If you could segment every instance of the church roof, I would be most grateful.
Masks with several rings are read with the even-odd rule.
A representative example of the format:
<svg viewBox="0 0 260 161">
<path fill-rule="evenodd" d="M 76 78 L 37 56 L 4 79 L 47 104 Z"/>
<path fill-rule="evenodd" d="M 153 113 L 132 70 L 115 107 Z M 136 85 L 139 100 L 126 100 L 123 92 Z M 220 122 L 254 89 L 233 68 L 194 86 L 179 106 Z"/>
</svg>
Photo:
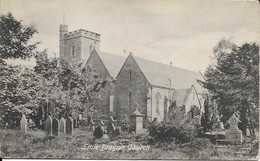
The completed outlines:
<svg viewBox="0 0 260 161">
<path fill-rule="evenodd" d="M 111 76 L 114 78 L 116 78 L 116 77 L 124 62 L 126 58 L 125 57 L 112 54 L 105 52 L 100 51 L 98 54 L 104 64 L 110 75 Z"/>
<path fill-rule="evenodd" d="M 174 102 L 175 101 L 176 101 L 176 105 L 179 106 L 185 105 L 186 98 L 188 95 L 191 89 L 179 89 L 174 91 L 172 97 Z"/>
<path fill-rule="evenodd" d="M 171 87 L 175 89 L 188 89 L 193 85 L 194 85 L 198 93 L 202 93 L 202 89 L 201 87 L 197 82 L 196 80 L 199 79 L 201 80 L 202 78 L 199 72 L 195 72 L 180 68 L 170 65 L 168 65 L 156 62 L 142 58 L 133 56 L 135 57 L 134 58 L 141 70 L 144 74 L 150 84 L 164 87 L 168 87 L 169 81 L 170 78 L 171 82 Z"/>
</svg>

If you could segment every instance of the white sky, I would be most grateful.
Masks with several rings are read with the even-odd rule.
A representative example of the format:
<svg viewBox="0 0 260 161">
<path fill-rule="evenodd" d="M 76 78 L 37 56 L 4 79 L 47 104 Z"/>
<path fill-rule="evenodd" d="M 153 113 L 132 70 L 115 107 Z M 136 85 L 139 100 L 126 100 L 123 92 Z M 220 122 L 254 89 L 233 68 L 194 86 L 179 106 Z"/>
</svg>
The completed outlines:
<svg viewBox="0 0 260 161">
<path fill-rule="evenodd" d="M 172 61 L 174 66 L 176 66 L 195 71 L 200 71 L 204 72 L 210 61 L 210 56 L 212 56 L 212 50 L 219 40 L 223 38 L 230 39 L 239 45 L 246 42 L 255 42 L 259 40 L 260 34 L 260 12 L 258 3 L 250 1 L 205 0 L 106 0 L 29 0 L 0 0 L 0 13 L 12 12 L 15 17 L 19 20 L 23 20 L 25 24 L 35 23 L 39 33 L 34 38 L 35 41 L 40 41 L 39 49 L 48 49 L 51 57 L 55 53 L 59 54 L 59 25 L 63 23 L 63 15 L 65 12 L 65 22 L 69 27 L 69 31 L 80 29 L 84 29 L 99 33 L 101 34 L 101 50 L 115 54 L 127 56 L 131 50 L 135 56 L 137 56 L 167 64 Z M 122 53 L 125 48 L 128 53 Z M 31 61 L 25 64 L 34 64 Z"/>
</svg>

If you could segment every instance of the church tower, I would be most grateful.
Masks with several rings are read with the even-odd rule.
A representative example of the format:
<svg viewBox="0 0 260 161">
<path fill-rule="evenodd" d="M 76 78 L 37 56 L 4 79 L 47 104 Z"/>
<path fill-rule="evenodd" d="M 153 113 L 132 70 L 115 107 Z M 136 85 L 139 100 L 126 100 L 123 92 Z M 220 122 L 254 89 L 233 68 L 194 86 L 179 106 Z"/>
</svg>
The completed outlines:
<svg viewBox="0 0 260 161">
<path fill-rule="evenodd" d="M 60 39 L 59 43 L 60 47 L 60 51 L 59 55 L 61 60 L 79 59 L 80 60 L 86 61 L 89 57 L 91 53 L 94 49 L 98 52 L 100 51 L 100 34 L 85 30 L 82 29 L 71 32 L 68 32 L 68 26 L 66 25 L 60 25 Z"/>
</svg>

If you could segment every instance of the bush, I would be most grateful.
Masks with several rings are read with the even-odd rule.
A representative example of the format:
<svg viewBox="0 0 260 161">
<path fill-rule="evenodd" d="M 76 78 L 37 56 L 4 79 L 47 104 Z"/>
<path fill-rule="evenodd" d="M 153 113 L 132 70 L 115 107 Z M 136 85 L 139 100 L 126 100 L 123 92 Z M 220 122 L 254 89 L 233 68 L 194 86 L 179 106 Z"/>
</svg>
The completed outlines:
<svg viewBox="0 0 260 161">
<path fill-rule="evenodd" d="M 99 126 L 97 127 L 96 127 L 93 133 L 93 136 L 98 139 L 102 138 L 104 133 L 101 127 Z"/>
<path fill-rule="evenodd" d="M 174 126 L 170 126 L 162 124 L 158 125 L 153 125 L 148 128 L 149 134 L 154 140 L 156 142 L 170 142 L 175 141 L 178 143 L 184 143 L 189 141 L 193 139 L 194 138 L 194 134 L 189 131 L 184 129 L 180 127 Z"/>
<path fill-rule="evenodd" d="M 113 136 L 115 137 L 120 135 L 120 129 L 116 128 L 112 133 Z"/>
</svg>

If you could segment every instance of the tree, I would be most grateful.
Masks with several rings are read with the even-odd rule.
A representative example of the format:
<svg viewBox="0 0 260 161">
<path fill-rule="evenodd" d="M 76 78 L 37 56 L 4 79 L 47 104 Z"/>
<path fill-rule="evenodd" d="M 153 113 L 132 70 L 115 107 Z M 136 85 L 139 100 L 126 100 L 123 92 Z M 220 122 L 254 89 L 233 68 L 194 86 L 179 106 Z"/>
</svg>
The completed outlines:
<svg viewBox="0 0 260 161">
<path fill-rule="evenodd" d="M 30 58 L 33 54 L 34 50 L 35 50 L 38 43 L 29 44 L 29 41 L 37 31 L 35 26 L 31 25 L 27 27 L 22 26 L 22 21 L 19 21 L 15 19 L 11 13 L 6 14 L 8 15 L 0 15 L 0 61 L 3 63 L 5 59 L 14 58 L 19 58 L 23 59 Z"/>
<path fill-rule="evenodd" d="M 231 116 L 235 112 L 240 113 L 240 118 L 241 122 L 239 126 L 245 136 L 246 132 L 248 120 L 254 121 L 258 123 L 258 93 L 259 74 L 258 70 L 259 66 L 259 46 L 255 43 L 245 44 L 240 47 L 229 41 L 225 40 L 221 40 L 219 44 L 214 48 L 215 61 L 216 63 L 209 66 L 206 71 L 204 75 L 206 79 L 205 81 L 199 81 L 211 94 L 213 100 L 218 100 L 218 105 L 219 111 L 223 116 L 222 121 L 226 122 Z M 252 113 L 255 113 L 254 118 Z"/>
<path fill-rule="evenodd" d="M 82 112 L 91 98 L 99 94 L 99 91 L 107 85 L 108 80 L 102 79 L 97 75 L 86 68 L 85 64 L 77 60 L 63 61 L 59 61 L 59 59 L 53 58 L 48 58 L 46 51 L 44 52 L 38 52 L 36 56 L 36 65 L 33 71 L 42 76 L 45 81 L 45 85 L 46 89 L 43 93 L 44 101 L 44 106 L 47 106 L 49 112 L 48 114 L 58 118 L 70 116 L 76 118 L 80 112 Z"/>
</svg>

